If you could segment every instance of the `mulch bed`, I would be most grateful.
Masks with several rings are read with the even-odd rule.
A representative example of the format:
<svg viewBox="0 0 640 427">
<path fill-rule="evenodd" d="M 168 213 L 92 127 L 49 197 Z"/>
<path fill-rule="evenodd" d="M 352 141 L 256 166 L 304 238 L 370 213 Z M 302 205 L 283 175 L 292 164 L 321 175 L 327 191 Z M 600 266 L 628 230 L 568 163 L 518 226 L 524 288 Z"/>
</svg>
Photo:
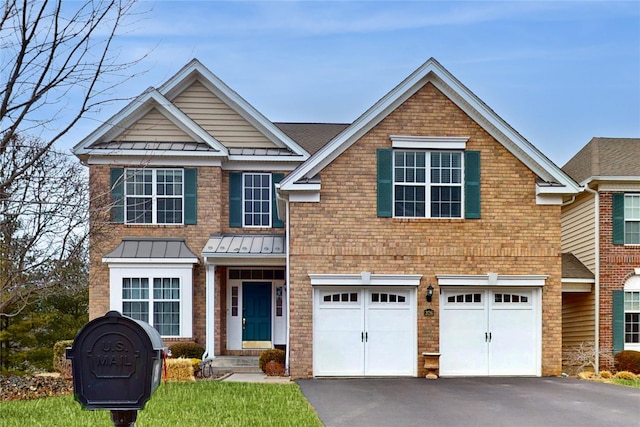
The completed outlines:
<svg viewBox="0 0 640 427">
<path fill-rule="evenodd" d="M 69 395 L 73 393 L 73 388 L 72 381 L 60 377 L 38 376 L 0 376 L 0 401 L 37 399 L 47 397 Z"/>
</svg>

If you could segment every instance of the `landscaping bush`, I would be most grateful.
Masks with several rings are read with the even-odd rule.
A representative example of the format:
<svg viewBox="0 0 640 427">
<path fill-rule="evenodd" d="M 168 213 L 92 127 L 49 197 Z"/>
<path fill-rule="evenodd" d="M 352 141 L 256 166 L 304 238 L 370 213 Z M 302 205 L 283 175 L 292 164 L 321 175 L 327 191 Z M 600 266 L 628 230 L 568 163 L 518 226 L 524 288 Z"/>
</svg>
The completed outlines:
<svg viewBox="0 0 640 427">
<path fill-rule="evenodd" d="M 285 376 L 285 365 L 282 363 L 277 362 L 273 361 L 266 362 L 265 369 L 264 373 L 265 372 L 267 376 Z"/>
<path fill-rule="evenodd" d="M 613 377 L 612 373 L 611 372 L 607 370 L 604 370 L 600 372 L 600 377 L 604 379 L 609 379 Z"/>
<path fill-rule="evenodd" d="M 616 371 L 627 371 L 631 372 L 635 374 L 640 374 L 640 352 L 631 350 L 625 350 L 618 353 L 614 356 L 615 365 Z"/>
<path fill-rule="evenodd" d="M 73 340 L 65 340 L 56 342 L 53 348 L 53 367 L 54 371 L 59 372 L 63 378 L 71 379 L 72 375 L 71 366 L 71 361 L 66 358 L 66 348 L 73 346 Z"/>
<path fill-rule="evenodd" d="M 614 378 L 618 379 L 629 380 L 633 380 L 637 379 L 637 375 L 631 372 L 627 371 L 618 371 L 614 376 Z"/>
<path fill-rule="evenodd" d="M 204 347 L 192 342 L 179 342 L 181 343 L 176 343 L 170 346 L 169 349 L 173 358 L 187 358 L 192 359 L 197 358 L 197 359 L 201 358 L 204 352 Z"/>
<path fill-rule="evenodd" d="M 272 362 L 281 363 L 284 367 L 285 361 L 285 352 L 280 349 L 270 349 L 262 352 L 259 359 L 259 366 L 262 371 L 266 373 L 266 367 L 267 363 Z"/>
</svg>

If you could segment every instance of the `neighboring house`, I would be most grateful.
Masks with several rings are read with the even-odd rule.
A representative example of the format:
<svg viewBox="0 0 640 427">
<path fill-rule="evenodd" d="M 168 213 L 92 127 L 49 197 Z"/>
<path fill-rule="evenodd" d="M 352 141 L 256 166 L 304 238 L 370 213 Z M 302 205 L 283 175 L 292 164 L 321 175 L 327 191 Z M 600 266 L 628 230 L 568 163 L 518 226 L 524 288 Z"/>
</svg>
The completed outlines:
<svg viewBox="0 0 640 427">
<path fill-rule="evenodd" d="M 73 151 L 90 169 L 93 200 L 108 189 L 110 203 L 94 202 L 94 209 L 107 218 L 106 233 L 96 233 L 91 243 L 90 317 L 97 317 L 112 308 L 147 321 L 159 330 L 165 341 L 193 340 L 206 346 L 206 356 L 255 354 L 265 348 L 284 347 L 291 376 L 298 378 L 314 376 L 424 375 L 422 352 L 439 352 L 441 375 L 558 375 L 561 371 L 561 204 L 581 190 L 575 183 L 432 58 L 350 125 L 271 123 L 195 59 L 158 89 L 149 89 L 76 146 Z M 92 226 L 97 229 L 101 218 L 96 214 Z"/>
<path fill-rule="evenodd" d="M 640 138 L 594 138 L 562 168 L 586 189 L 562 209 L 562 251 L 571 254 L 590 271 L 592 279 L 589 286 L 575 286 L 563 295 L 563 345 L 566 351 L 582 342 L 593 341 L 603 356 L 600 361 L 600 368 L 611 368 L 612 355 L 624 349 L 640 351 Z M 567 280 L 564 285 L 573 286 Z"/>
</svg>

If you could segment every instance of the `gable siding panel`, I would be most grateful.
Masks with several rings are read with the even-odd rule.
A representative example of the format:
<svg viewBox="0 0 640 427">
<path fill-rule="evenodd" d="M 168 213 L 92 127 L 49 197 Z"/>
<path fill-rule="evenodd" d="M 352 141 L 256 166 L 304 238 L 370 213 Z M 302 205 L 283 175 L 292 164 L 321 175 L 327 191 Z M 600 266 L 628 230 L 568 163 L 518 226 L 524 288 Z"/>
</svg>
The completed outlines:
<svg viewBox="0 0 640 427">
<path fill-rule="evenodd" d="M 247 121 L 234 111 L 219 98 L 212 93 L 199 82 L 195 82 L 173 101 L 175 105 L 225 146 L 230 147 L 277 147 L 263 135 Z"/>
<path fill-rule="evenodd" d="M 588 268 L 595 273 L 596 260 L 595 241 L 596 232 L 595 213 L 595 196 L 588 194 L 562 210 L 562 253 L 572 253 Z"/>
<path fill-rule="evenodd" d="M 121 141 L 147 141 L 170 142 L 192 142 L 195 140 L 188 135 L 166 118 L 164 115 L 154 108 L 142 118 L 137 121 L 130 127 L 113 139 Z"/>
</svg>

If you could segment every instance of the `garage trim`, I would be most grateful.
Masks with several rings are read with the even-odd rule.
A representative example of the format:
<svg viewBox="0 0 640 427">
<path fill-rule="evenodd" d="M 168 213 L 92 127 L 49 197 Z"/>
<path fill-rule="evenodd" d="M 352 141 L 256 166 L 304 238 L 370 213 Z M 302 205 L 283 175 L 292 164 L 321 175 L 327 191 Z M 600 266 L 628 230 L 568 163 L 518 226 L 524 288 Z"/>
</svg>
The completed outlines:
<svg viewBox="0 0 640 427">
<path fill-rule="evenodd" d="M 411 286 L 419 286 L 422 275 L 420 274 L 413 275 L 391 274 L 373 274 L 370 272 L 363 272 L 359 274 L 309 274 L 312 286 L 400 286 L 404 287 Z"/>
<path fill-rule="evenodd" d="M 496 273 L 489 273 L 485 275 L 454 275 L 444 274 L 436 275 L 439 286 L 471 286 L 478 287 L 489 286 L 494 287 L 498 286 L 515 287 L 523 286 L 528 287 L 543 287 L 549 275 L 500 275 Z"/>
</svg>

